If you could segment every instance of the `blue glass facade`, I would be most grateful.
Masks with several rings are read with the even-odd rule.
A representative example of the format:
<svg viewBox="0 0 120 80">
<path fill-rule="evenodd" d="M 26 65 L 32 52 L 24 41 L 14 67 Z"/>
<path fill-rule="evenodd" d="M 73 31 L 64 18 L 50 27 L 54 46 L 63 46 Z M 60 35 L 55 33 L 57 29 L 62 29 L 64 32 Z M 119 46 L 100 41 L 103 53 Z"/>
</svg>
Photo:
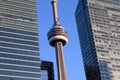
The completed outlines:
<svg viewBox="0 0 120 80">
<path fill-rule="evenodd" d="M 0 0 L 0 80 L 40 80 L 40 65 L 39 52 L 38 33 L 37 18 L 36 5 L 36 0 Z"/>
<path fill-rule="evenodd" d="M 80 40 L 81 45 L 82 55 L 83 57 L 85 70 L 86 74 L 87 80 L 100 80 L 99 78 L 100 76 L 98 70 L 99 70 L 98 65 L 96 54 L 96 52 L 93 38 L 90 20 L 89 18 L 89 14 L 87 5 L 87 1 L 85 0 L 79 0 L 78 6 L 76 12 L 76 22 L 78 27 L 76 28 L 78 28 L 78 32 Z"/>
<path fill-rule="evenodd" d="M 87 80 L 119 80 L 120 78 L 120 62 L 119 64 L 120 58 L 119 60 L 120 54 L 120 23 L 120 7 L 119 9 L 120 1 L 118 0 L 79 0 L 75 15 L 76 16 L 76 20 L 81 46 L 82 51 L 83 59 Z"/>
</svg>

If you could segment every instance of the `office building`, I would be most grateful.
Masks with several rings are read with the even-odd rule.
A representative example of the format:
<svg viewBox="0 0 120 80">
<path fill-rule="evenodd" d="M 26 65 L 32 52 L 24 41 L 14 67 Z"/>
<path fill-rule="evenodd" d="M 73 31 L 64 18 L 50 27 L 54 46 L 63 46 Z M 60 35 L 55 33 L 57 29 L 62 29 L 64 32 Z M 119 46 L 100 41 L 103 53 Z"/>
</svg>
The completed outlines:
<svg viewBox="0 0 120 80">
<path fill-rule="evenodd" d="M 54 80 L 54 71 L 53 62 L 47 61 L 42 61 L 41 64 L 41 80 Z"/>
<path fill-rule="evenodd" d="M 0 0 L 0 80 L 40 80 L 40 64 L 39 53 L 38 34 L 37 17 L 36 6 L 36 0 Z"/>
<path fill-rule="evenodd" d="M 87 80 L 120 80 L 120 0 L 79 0 L 78 6 L 77 6 L 75 14 L 76 18 L 77 27 L 80 40 L 81 47 L 83 59 Z"/>
</svg>

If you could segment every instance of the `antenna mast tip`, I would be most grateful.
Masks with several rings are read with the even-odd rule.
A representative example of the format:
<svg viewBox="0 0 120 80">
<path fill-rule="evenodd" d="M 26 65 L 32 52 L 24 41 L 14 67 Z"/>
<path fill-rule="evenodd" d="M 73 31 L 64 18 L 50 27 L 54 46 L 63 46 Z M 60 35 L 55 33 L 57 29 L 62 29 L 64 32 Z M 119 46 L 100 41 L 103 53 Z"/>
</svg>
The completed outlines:
<svg viewBox="0 0 120 80">
<path fill-rule="evenodd" d="M 52 4 L 54 2 L 57 2 L 57 0 L 52 0 Z"/>
</svg>

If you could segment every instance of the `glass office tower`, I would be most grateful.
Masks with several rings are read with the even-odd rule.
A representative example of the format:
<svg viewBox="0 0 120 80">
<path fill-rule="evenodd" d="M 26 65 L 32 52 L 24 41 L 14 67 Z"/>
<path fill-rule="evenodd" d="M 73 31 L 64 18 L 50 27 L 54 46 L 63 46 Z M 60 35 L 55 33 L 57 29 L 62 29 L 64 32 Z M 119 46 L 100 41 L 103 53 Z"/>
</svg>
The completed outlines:
<svg viewBox="0 0 120 80">
<path fill-rule="evenodd" d="M 41 80 L 54 80 L 54 71 L 53 62 L 47 61 L 42 61 L 41 64 Z"/>
<path fill-rule="evenodd" d="M 37 17 L 36 6 L 36 0 L 0 0 L 0 80 L 40 80 L 40 64 L 39 53 L 38 34 Z"/>
<path fill-rule="evenodd" d="M 76 16 L 76 20 L 78 31 L 79 36 L 80 40 L 82 53 L 85 70 L 87 80 L 120 80 L 120 0 L 79 0 L 75 15 Z"/>
</svg>

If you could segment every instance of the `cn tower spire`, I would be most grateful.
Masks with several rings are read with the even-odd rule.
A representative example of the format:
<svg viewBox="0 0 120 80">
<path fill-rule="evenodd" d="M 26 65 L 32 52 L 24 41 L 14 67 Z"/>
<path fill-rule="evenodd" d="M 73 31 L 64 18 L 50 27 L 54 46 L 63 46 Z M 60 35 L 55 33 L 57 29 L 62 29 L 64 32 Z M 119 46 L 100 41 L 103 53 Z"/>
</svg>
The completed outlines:
<svg viewBox="0 0 120 80">
<path fill-rule="evenodd" d="M 64 45 L 68 42 L 68 35 L 64 28 L 61 26 L 60 26 L 58 18 L 57 5 L 57 1 L 56 0 L 52 0 L 53 13 L 54 19 L 54 25 L 53 26 L 49 31 L 47 35 L 48 35 L 49 44 L 54 47 L 55 47 L 56 53 L 57 68 L 58 70 L 58 80 L 67 80 L 67 78 L 65 66 L 64 60 L 63 49 L 62 49 Z"/>
<path fill-rule="evenodd" d="M 59 23 L 58 15 L 57 6 L 57 1 L 56 0 L 52 0 L 51 4 L 52 2 L 53 11 L 54 21 L 54 25 L 58 25 Z"/>
</svg>

